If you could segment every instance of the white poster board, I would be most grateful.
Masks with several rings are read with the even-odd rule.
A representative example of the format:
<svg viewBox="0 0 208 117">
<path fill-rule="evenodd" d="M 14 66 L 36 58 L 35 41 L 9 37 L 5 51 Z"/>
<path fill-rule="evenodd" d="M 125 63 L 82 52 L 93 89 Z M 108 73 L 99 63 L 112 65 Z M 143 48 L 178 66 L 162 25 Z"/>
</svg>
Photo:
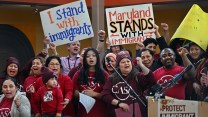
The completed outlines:
<svg viewBox="0 0 208 117">
<path fill-rule="evenodd" d="M 82 0 L 78 1 L 66 4 L 60 6 L 45 10 L 41 12 L 40 13 L 42 24 L 45 36 L 52 42 L 57 46 L 72 42 L 89 38 L 94 36 L 94 35 L 91 23 L 89 16 L 87 7 L 85 1 L 86 0 Z"/>
<path fill-rule="evenodd" d="M 147 38 L 155 38 L 154 31 L 154 16 L 153 11 L 152 4 L 143 4 L 139 5 L 136 5 L 120 7 L 108 8 L 106 10 L 106 17 L 107 21 L 108 35 L 109 41 L 111 44 L 112 45 L 119 45 L 135 43 L 142 42 Z"/>
</svg>

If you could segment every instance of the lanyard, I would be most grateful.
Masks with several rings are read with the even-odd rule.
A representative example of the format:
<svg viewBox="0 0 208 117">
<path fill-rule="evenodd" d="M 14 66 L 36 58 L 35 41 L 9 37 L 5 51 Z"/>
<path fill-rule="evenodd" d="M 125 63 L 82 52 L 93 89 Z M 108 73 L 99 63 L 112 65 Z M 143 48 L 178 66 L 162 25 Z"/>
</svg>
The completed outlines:
<svg viewBox="0 0 208 117">
<path fill-rule="evenodd" d="M 70 65 L 69 59 L 70 59 L 68 56 L 68 62 L 69 70 L 72 69 Z M 73 67 L 77 66 L 76 65 L 76 63 L 78 59 L 78 57 L 76 57 L 75 62 Z"/>
</svg>

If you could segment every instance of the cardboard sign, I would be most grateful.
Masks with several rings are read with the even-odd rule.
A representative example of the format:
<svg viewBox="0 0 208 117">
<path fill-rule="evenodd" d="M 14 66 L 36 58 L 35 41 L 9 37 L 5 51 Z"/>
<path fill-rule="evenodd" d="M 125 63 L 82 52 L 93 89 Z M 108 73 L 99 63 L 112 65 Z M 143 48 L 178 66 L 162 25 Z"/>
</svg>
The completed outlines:
<svg viewBox="0 0 208 117">
<path fill-rule="evenodd" d="M 208 14 L 201 9 L 198 5 L 194 4 L 189 11 L 186 16 L 183 20 L 178 28 L 171 39 L 171 43 L 174 39 L 178 38 L 182 38 L 183 39 L 192 41 L 199 45 L 203 50 L 206 50 L 208 43 L 208 38 L 207 34 L 208 26 Z"/>
<path fill-rule="evenodd" d="M 154 32 L 154 18 L 152 4 L 142 4 L 140 5 L 135 5 L 122 7 L 108 8 L 106 10 L 106 14 L 108 31 L 108 35 L 109 41 L 111 44 L 112 45 L 118 45 L 135 43 L 142 42 L 147 38 L 155 37 Z"/>
<path fill-rule="evenodd" d="M 72 42 L 89 38 L 94 36 L 94 35 L 93 31 L 88 12 L 85 1 L 83 0 L 79 0 L 81 1 L 78 1 L 63 5 L 49 9 L 45 10 L 41 12 L 40 13 L 42 24 L 45 36 L 48 36 L 46 37 L 57 46 Z"/>
<path fill-rule="evenodd" d="M 198 117 L 198 102 L 196 101 L 191 101 L 177 100 L 173 100 L 161 99 L 163 100 L 158 100 L 158 117 Z"/>
</svg>

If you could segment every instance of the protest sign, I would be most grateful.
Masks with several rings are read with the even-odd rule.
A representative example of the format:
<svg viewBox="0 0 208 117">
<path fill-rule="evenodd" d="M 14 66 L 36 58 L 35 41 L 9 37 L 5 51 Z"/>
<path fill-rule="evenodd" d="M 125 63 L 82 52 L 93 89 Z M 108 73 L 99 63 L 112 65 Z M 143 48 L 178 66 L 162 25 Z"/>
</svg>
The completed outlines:
<svg viewBox="0 0 208 117">
<path fill-rule="evenodd" d="M 86 4 L 84 0 L 79 0 L 81 1 L 78 1 L 70 3 L 56 7 L 49 9 L 45 10 L 41 12 L 40 13 L 42 24 L 45 36 L 52 42 L 57 46 L 72 42 L 89 38 L 94 36 L 93 30 L 92 27 L 89 16 L 88 11 Z"/>
<path fill-rule="evenodd" d="M 201 9 L 198 5 L 194 4 L 189 11 L 179 26 L 171 39 L 171 42 L 178 38 L 180 38 L 186 40 L 192 41 L 199 45 L 203 50 L 206 50 L 208 43 L 208 38 L 207 34 L 208 26 L 208 14 Z"/>
<path fill-rule="evenodd" d="M 152 4 L 142 4 L 140 5 L 136 5 L 120 7 L 108 8 L 106 10 L 106 14 L 108 31 L 108 35 L 109 41 L 111 44 L 112 45 L 118 45 L 135 43 L 142 42 L 147 38 L 155 37 L 154 32 L 154 18 Z"/>
</svg>

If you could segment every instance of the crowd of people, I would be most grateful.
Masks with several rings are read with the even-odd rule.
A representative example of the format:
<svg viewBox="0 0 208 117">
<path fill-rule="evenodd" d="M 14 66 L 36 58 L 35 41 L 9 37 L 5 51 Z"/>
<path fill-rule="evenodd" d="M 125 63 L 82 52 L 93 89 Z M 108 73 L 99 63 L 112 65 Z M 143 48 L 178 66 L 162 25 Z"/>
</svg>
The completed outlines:
<svg viewBox="0 0 208 117">
<path fill-rule="evenodd" d="M 45 48 L 42 53 L 39 54 L 30 60 L 24 70 L 21 70 L 19 61 L 14 57 L 9 57 L 6 62 L 6 67 L 3 75 L 0 79 L 1 88 L 0 107 L 0 116 L 7 117 L 93 117 L 116 117 L 117 114 L 115 109 L 121 108 L 125 112 L 130 111 L 130 105 L 134 103 L 139 104 L 140 114 L 143 117 L 147 117 L 147 102 L 148 90 L 155 86 L 157 84 L 163 84 L 173 79 L 176 75 L 181 73 L 187 66 L 192 66 L 190 70 L 184 74 L 176 84 L 163 93 L 165 94 L 163 95 L 178 99 L 189 100 L 208 101 L 208 52 L 203 50 L 200 46 L 193 42 L 189 42 L 186 47 L 184 46 L 173 48 L 168 44 L 170 39 L 168 34 L 168 25 L 162 22 L 161 26 L 165 33 L 163 37 L 160 35 L 158 26 L 154 25 L 155 31 L 156 39 L 148 38 L 142 43 L 136 43 L 136 56 L 133 56 L 131 51 L 125 48 L 121 45 L 115 45 L 111 46 L 107 38 L 106 40 L 107 48 L 104 57 L 100 57 L 100 49 L 104 41 L 105 34 L 102 30 L 98 33 L 100 40 L 97 48 L 88 47 L 84 48 L 80 51 L 80 42 L 77 41 L 67 44 L 69 55 L 65 57 L 59 57 L 58 53 L 54 44 L 47 41 L 43 41 L 48 45 L 53 55 L 49 55 Z M 83 105 L 79 100 L 81 94 L 88 96 L 95 99 L 95 104 L 88 113 Z M 158 44 L 161 52 L 155 51 Z M 176 60 L 182 60 L 179 62 Z"/>
</svg>

